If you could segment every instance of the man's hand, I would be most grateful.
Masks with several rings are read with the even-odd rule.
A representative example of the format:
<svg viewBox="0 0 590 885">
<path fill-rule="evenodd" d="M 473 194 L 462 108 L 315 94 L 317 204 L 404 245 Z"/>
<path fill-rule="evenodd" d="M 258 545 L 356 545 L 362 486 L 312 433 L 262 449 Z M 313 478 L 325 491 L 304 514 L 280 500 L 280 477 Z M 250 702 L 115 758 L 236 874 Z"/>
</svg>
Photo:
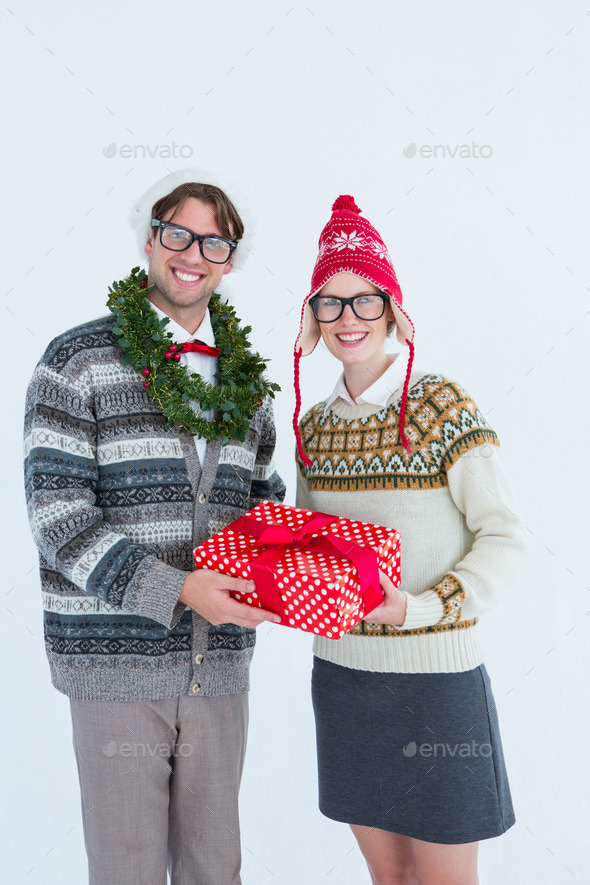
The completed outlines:
<svg viewBox="0 0 590 885">
<path fill-rule="evenodd" d="M 406 594 L 401 591 L 393 585 L 389 578 L 381 571 L 379 571 L 380 581 L 380 585 L 384 595 L 384 601 L 369 613 L 366 614 L 364 620 L 374 623 L 386 624 L 402 628 L 406 617 L 407 601 Z"/>
<path fill-rule="evenodd" d="M 190 607 L 213 625 L 229 623 L 244 627 L 253 628 L 265 621 L 281 624 L 282 620 L 277 614 L 238 602 L 230 596 L 230 590 L 246 593 L 255 590 L 255 584 L 251 581 L 224 575 L 212 570 L 202 569 L 190 573 L 185 580 L 178 601 Z"/>
</svg>

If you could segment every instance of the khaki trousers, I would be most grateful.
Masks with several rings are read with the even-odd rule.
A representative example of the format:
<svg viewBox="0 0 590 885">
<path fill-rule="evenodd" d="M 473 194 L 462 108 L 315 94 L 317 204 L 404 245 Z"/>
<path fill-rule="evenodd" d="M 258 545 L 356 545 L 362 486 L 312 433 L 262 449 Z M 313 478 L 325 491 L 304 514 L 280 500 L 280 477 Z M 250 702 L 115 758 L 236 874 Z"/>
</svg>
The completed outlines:
<svg viewBox="0 0 590 885">
<path fill-rule="evenodd" d="M 248 718 L 248 693 L 242 693 L 209 698 L 185 696 L 148 702 L 113 702 L 71 701 L 74 746 L 80 780 L 85 841 L 89 864 L 89 885 L 166 885 L 168 868 L 171 885 L 239 885 L 241 856 L 238 811 L 238 794 L 244 759 Z"/>
</svg>

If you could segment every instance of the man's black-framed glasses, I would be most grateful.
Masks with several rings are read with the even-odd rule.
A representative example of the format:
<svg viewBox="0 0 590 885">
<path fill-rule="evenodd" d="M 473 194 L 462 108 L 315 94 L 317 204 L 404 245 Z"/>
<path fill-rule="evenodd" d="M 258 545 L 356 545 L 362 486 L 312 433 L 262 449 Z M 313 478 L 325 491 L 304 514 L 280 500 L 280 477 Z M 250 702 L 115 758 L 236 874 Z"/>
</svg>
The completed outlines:
<svg viewBox="0 0 590 885">
<path fill-rule="evenodd" d="M 346 305 L 350 305 L 353 312 L 360 320 L 372 321 L 380 319 L 383 315 L 389 296 L 382 294 L 360 294 L 349 298 L 342 298 L 331 296 L 314 295 L 309 302 L 310 306 L 317 321 L 323 323 L 332 323 L 340 318 Z"/>
<path fill-rule="evenodd" d="M 200 252 L 203 258 L 211 263 L 224 264 L 230 259 L 238 243 L 213 235 L 198 235 L 186 228 L 170 222 L 164 222 L 152 217 L 151 222 L 151 227 L 160 227 L 160 242 L 163 247 L 172 251 L 180 252 L 189 248 L 195 240 L 199 243 Z"/>
</svg>

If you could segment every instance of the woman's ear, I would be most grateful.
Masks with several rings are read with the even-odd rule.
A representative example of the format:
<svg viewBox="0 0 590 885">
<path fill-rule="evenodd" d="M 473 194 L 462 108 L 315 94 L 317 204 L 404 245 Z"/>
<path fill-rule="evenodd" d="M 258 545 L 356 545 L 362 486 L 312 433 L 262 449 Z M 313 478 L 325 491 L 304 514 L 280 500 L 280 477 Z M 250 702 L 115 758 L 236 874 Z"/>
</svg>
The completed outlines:
<svg viewBox="0 0 590 885">
<path fill-rule="evenodd" d="M 395 315 L 391 304 L 391 300 L 388 300 L 387 307 L 385 313 L 387 320 L 387 336 L 392 335 L 396 329 Z"/>
</svg>

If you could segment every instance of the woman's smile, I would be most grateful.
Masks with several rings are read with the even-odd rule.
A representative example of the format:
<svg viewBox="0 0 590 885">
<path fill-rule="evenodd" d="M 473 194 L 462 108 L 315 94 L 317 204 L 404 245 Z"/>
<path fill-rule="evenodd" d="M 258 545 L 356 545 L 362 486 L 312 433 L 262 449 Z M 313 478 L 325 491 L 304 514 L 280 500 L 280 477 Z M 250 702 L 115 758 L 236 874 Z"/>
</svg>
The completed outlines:
<svg viewBox="0 0 590 885">
<path fill-rule="evenodd" d="M 346 332 L 335 333 L 335 336 L 341 344 L 348 347 L 352 346 L 356 346 L 365 340 L 369 334 L 366 330 L 352 333 L 351 332 L 345 333 Z"/>
</svg>

